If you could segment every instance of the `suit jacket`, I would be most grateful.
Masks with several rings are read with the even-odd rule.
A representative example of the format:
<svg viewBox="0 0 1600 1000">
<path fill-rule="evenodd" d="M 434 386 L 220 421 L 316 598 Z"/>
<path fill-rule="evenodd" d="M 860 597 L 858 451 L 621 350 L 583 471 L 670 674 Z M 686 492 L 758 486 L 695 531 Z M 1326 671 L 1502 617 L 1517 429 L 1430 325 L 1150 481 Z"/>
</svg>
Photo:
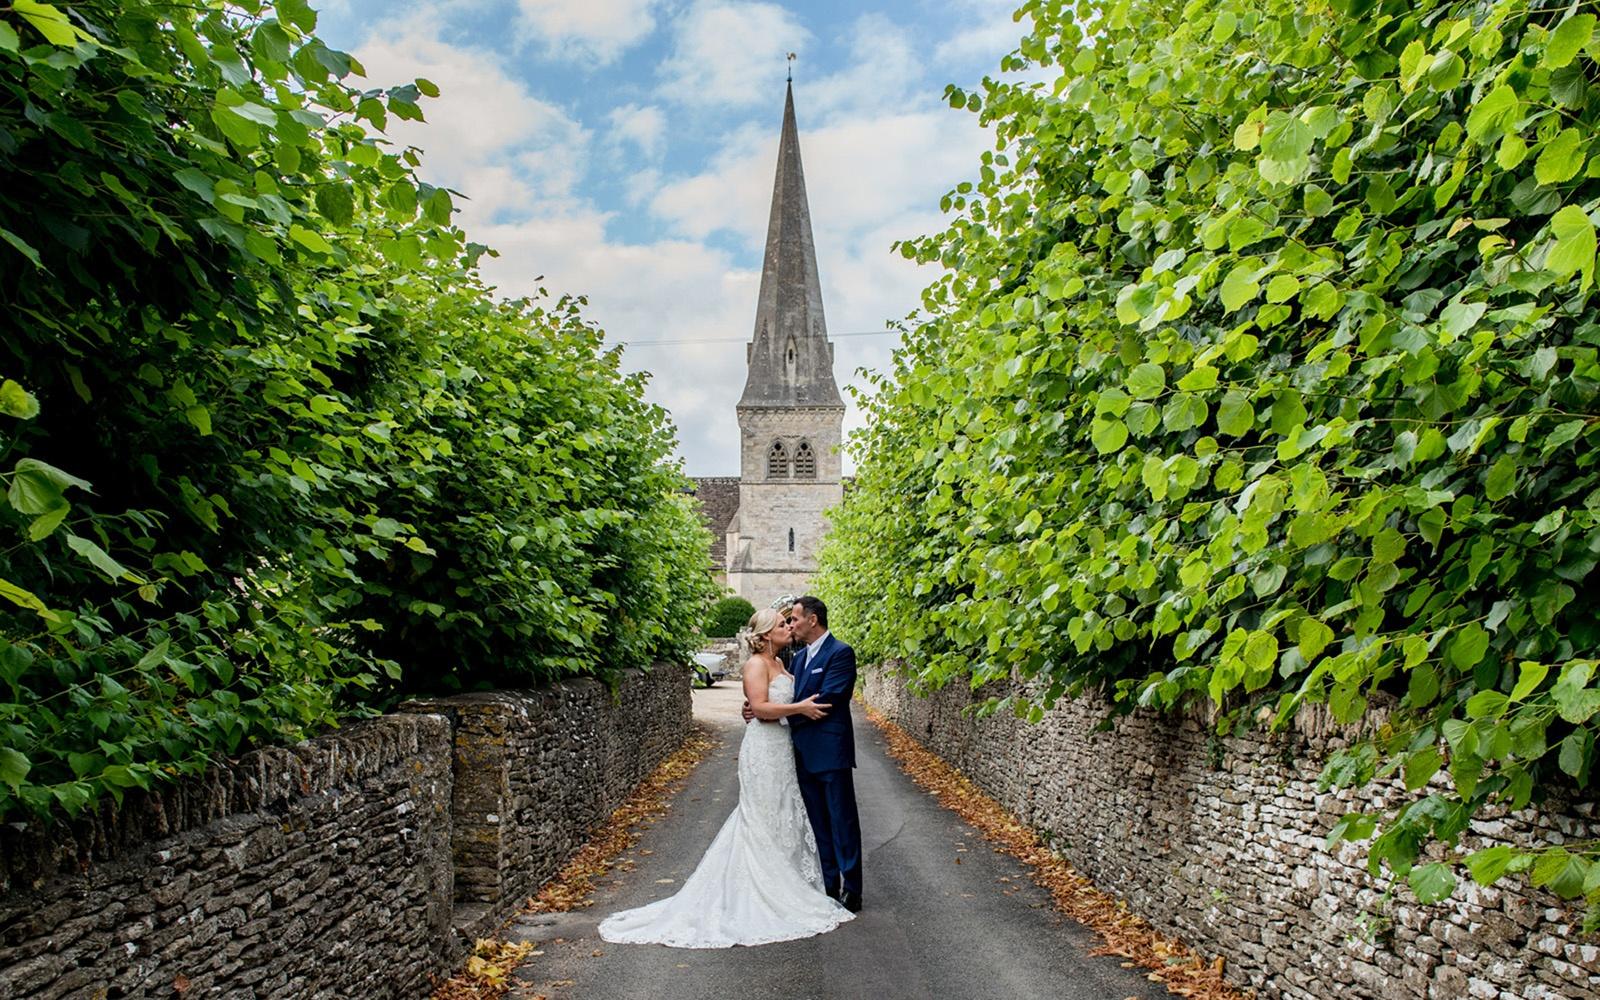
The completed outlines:
<svg viewBox="0 0 1600 1000">
<path fill-rule="evenodd" d="M 820 720 L 811 720 L 799 715 L 788 716 L 799 769 L 810 774 L 856 767 L 850 704 L 857 680 L 856 658 L 853 648 L 830 634 L 818 651 L 814 660 L 804 663 L 795 683 L 795 699 L 799 701 L 816 694 L 819 702 L 830 705 L 827 716 Z"/>
</svg>

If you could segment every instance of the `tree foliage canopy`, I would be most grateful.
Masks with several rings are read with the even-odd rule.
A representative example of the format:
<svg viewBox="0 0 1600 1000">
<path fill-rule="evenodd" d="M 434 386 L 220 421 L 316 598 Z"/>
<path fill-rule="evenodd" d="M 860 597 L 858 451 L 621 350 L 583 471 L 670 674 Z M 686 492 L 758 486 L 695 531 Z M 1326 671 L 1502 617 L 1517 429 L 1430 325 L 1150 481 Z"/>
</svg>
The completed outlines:
<svg viewBox="0 0 1600 1000">
<path fill-rule="evenodd" d="M 707 628 L 708 635 L 722 637 L 736 636 L 746 625 L 755 612 L 754 606 L 746 599 L 736 596 L 726 596 L 713 603 Z"/>
<path fill-rule="evenodd" d="M 1033 682 L 1040 706 L 1091 687 L 1107 691 L 1121 709 L 1216 703 L 1222 727 L 1287 723 L 1305 703 L 1319 703 L 1370 737 L 1329 762 L 1324 783 L 1347 786 L 1398 775 L 1414 795 L 1387 814 L 1345 816 L 1329 838 L 1371 839 L 1371 867 L 1405 877 L 1423 900 L 1446 897 L 1456 884 L 1450 865 L 1420 863 L 1428 841 L 1452 841 L 1484 810 L 1587 789 L 1595 759 L 1600 631 L 1592 597 L 1600 543 L 1599 327 L 1594 312 L 1597 210 L 1600 206 L 1600 30 L 1592 3 L 1159 0 L 1066 3 L 1032 0 L 1021 7 L 1032 29 L 1005 65 L 1050 83 L 986 81 L 979 92 L 948 91 L 996 131 L 997 147 L 945 201 L 954 218 L 946 232 L 902 244 L 906 256 L 947 269 L 924 294 L 926 312 L 867 401 L 871 425 L 855 442 L 860 475 L 836 523 L 819 585 L 869 656 L 905 658 L 927 683 L 1016 677 Z M 1532 853 L 1501 847 L 1465 859 L 1479 882 L 1521 869 L 1562 896 L 1600 900 L 1595 844 Z"/>
<path fill-rule="evenodd" d="M 0 344 L 0 617 L 0 814 L 82 810 L 102 797 L 197 769 L 256 740 L 291 739 L 404 693 L 605 672 L 687 654 L 713 589 L 704 572 L 708 542 L 671 459 L 672 428 L 569 298 L 501 301 L 476 276 L 481 247 L 452 225 L 452 194 L 417 179 L 418 154 L 382 139 L 390 120 L 422 118 L 421 102 L 438 91 L 425 79 L 380 89 L 359 85 L 360 65 L 315 38 L 316 14 L 302 2 L 181 5 L 149 0 L 88 0 L 68 6 L 17 0 L 0 8 L 0 293 L 7 330 Z"/>
</svg>

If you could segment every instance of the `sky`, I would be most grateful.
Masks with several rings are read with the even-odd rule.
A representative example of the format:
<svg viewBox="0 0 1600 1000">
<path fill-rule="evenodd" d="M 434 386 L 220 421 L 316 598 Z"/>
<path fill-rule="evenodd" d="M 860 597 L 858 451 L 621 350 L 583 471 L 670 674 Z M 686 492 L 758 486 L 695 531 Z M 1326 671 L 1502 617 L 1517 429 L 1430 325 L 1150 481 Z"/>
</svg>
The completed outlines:
<svg viewBox="0 0 1600 1000">
<path fill-rule="evenodd" d="M 440 87 L 441 97 L 423 102 L 427 123 L 391 122 L 389 139 L 423 149 L 421 178 L 460 192 L 458 220 L 471 238 L 500 252 L 483 263 L 484 276 L 503 294 L 516 297 L 543 288 L 588 296 L 587 316 L 624 348 L 625 368 L 652 373 L 646 396 L 672 413 L 686 472 L 701 476 L 739 475 L 735 406 L 745 378 L 745 344 L 751 336 L 782 113 L 788 53 L 792 53 L 796 111 L 827 319 L 840 387 L 865 384 L 857 369 L 885 369 L 896 341 L 885 325 L 916 310 L 921 289 L 937 276 L 892 253 L 893 242 L 943 230 L 940 197 L 977 173 L 980 153 L 993 143 L 971 113 L 948 107 L 945 85 L 974 86 L 1014 49 L 1024 29 L 1012 21 L 1013 0 L 792 0 L 786 4 L 740 0 L 325 0 L 317 33 L 330 45 L 353 53 L 368 71 L 365 86 L 394 86 L 422 76 Z M 847 391 L 846 432 L 861 425 L 862 415 Z"/>
</svg>

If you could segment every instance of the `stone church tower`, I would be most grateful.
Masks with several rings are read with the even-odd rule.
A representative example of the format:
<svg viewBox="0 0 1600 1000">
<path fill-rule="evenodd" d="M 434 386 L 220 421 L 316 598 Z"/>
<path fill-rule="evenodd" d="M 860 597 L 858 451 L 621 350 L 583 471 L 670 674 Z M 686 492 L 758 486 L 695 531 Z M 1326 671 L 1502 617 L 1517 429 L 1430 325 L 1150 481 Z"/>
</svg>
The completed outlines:
<svg viewBox="0 0 1600 1000">
<path fill-rule="evenodd" d="M 790 84 L 787 91 L 761 281 L 752 340 L 747 347 L 747 381 L 736 409 L 741 435 L 741 475 L 738 487 L 738 509 L 725 530 L 726 584 L 760 608 L 784 594 L 801 594 L 806 590 L 827 525 L 823 512 L 842 503 L 840 444 L 845 407 L 833 375 L 833 345 L 828 341 Z"/>
</svg>

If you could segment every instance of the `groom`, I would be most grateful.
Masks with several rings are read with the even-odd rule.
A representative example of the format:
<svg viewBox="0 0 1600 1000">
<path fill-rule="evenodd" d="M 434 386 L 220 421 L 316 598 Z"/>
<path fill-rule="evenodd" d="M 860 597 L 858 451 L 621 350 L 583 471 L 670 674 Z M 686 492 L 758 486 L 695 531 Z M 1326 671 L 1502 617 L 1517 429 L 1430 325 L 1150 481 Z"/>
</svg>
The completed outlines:
<svg viewBox="0 0 1600 1000">
<path fill-rule="evenodd" d="M 856 682 L 856 660 L 853 648 L 829 634 L 826 605 L 814 596 L 803 596 L 796 600 L 786 617 L 797 645 L 790 667 L 795 678 L 793 698 L 798 701 L 817 694 L 817 702 L 831 706 L 826 716 L 814 721 L 798 715 L 788 717 L 796 759 L 799 786 L 817 842 L 826 892 L 853 913 L 862 908 L 861 836 L 851 770 L 856 766 L 850 708 Z M 745 719 L 753 717 L 746 704 Z"/>
</svg>

